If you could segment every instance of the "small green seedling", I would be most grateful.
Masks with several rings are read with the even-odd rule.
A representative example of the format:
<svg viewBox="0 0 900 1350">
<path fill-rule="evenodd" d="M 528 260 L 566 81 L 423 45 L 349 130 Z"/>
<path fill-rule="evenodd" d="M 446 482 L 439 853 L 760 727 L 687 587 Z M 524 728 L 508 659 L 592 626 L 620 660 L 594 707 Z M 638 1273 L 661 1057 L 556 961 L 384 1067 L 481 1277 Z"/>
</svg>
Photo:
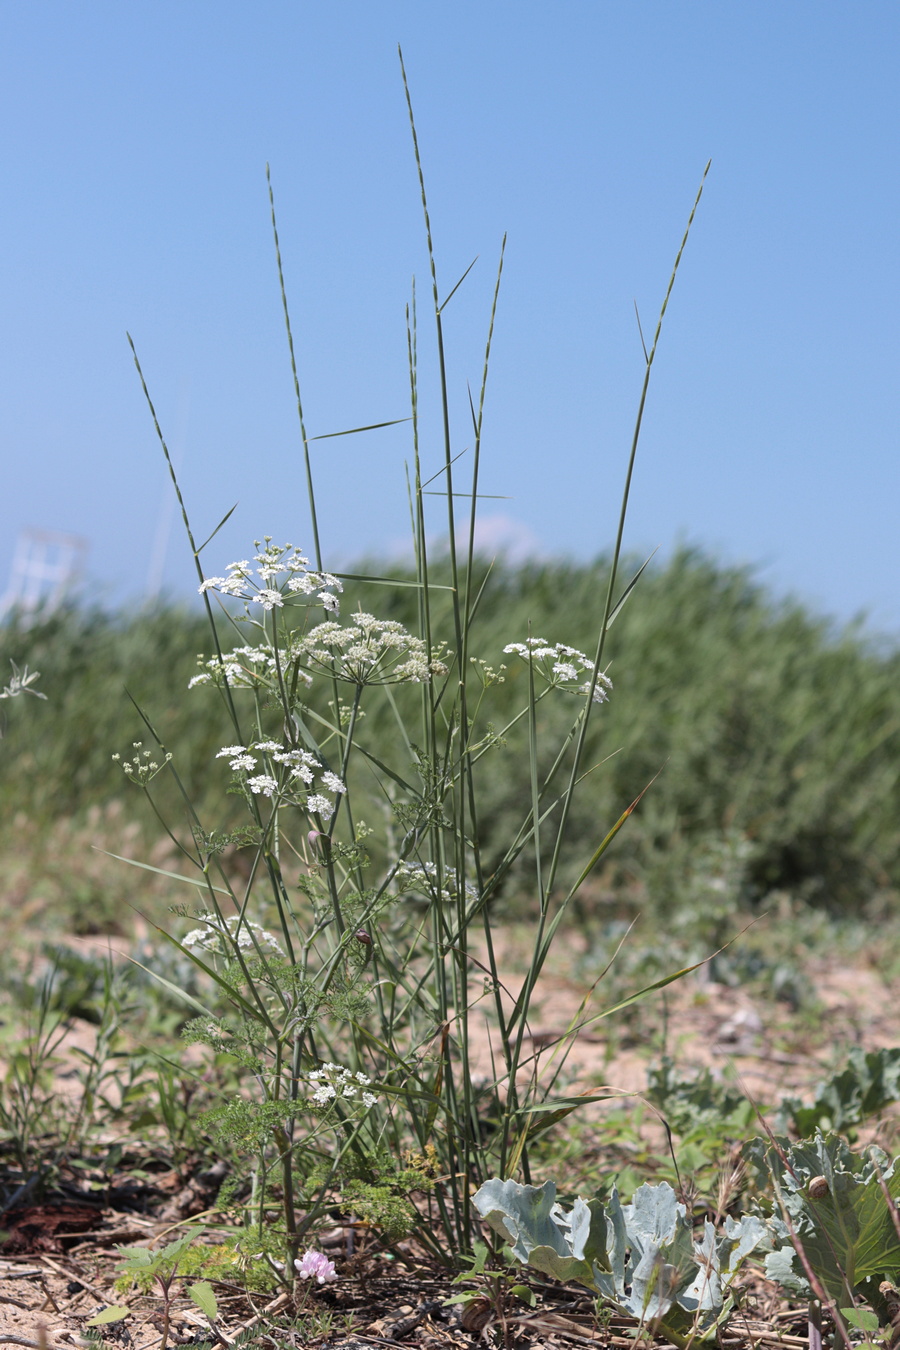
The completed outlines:
<svg viewBox="0 0 900 1350">
<path fill-rule="evenodd" d="M 477 1283 L 476 1289 L 466 1289 L 444 1300 L 445 1305 L 462 1305 L 476 1316 L 483 1310 L 486 1321 L 496 1319 L 502 1326 L 504 1344 L 508 1344 L 509 1339 L 507 1318 L 515 1301 L 534 1307 L 536 1302 L 534 1291 L 519 1279 L 515 1266 L 515 1256 L 508 1246 L 504 1246 L 499 1256 L 505 1267 L 500 1269 L 488 1264 L 492 1254 L 485 1243 L 477 1240 L 473 1245 L 473 1254 L 463 1258 L 469 1267 L 454 1278 L 453 1285 Z"/>
<path fill-rule="evenodd" d="M 127 1285 L 137 1285 L 142 1292 L 149 1292 L 155 1283 L 159 1288 L 163 1299 L 164 1320 L 159 1350 L 166 1350 L 170 1328 L 171 1288 L 178 1275 L 179 1266 L 195 1235 L 190 1233 L 158 1250 L 140 1246 L 118 1246 L 118 1250 L 123 1259 L 118 1267 L 119 1277 L 116 1283 L 117 1290 Z M 212 1286 L 206 1281 L 199 1281 L 187 1288 L 188 1295 L 207 1317 L 214 1331 L 218 1309 Z M 129 1314 L 129 1308 L 109 1308 L 87 1325 L 99 1325 L 118 1320 Z"/>
</svg>

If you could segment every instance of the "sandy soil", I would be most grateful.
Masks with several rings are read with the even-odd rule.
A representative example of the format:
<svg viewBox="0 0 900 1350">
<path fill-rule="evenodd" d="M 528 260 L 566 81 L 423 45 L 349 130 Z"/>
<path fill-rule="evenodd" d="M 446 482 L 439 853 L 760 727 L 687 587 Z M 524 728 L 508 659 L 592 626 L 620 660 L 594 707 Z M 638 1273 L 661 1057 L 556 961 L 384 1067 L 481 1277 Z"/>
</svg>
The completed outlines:
<svg viewBox="0 0 900 1350">
<path fill-rule="evenodd" d="M 815 1084 L 834 1069 L 850 1044 L 872 1049 L 900 1044 L 900 985 L 885 980 L 869 965 L 844 963 L 837 956 L 819 962 L 806 973 L 817 1002 L 812 1012 L 795 1013 L 783 1004 L 755 1001 L 745 991 L 715 984 L 700 971 L 669 987 L 664 1006 L 661 993 L 650 995 L 632 1032 L 627 1013 L 608 1031 L 603 1021 L 581 1030 L 567 1062 L 568 1093 L 605 1085 L 627 1094 L 643 1090 L 649 1056 L 660 1051 L 664 1021 L 667 1046 L 682 1073 L 710 1065 L 715 1073 L 731 1064 L 749 1095 L 771 1104 L 787 1092 L 809 1097 Z M 65 1231 L 54 1232 L 52 1220 L 36 1250 L 0 1258 L 0 1343 L 67 1348 L 84 1344 L 84 1322 L 113 1299 L 110 1289 L 116 1242 L 150 1242 L 167 1224 L 151 1217 L 96 1210 Z M 569 975 L 578 954 L 574 946 L 557 952 L 541 983 L 530 1030 L 534 1051 L 546 1061 L 559 1037 L 591 1010 L 580 1011 L 589 986 Z M 392 1328 L 418 1308 L 415 1298 L 396 1290 L 395 1306 L 381 1298 L 379 1317 L 357 1318 L 355 1337 L 337 1336 L 331 1344 L 370 1346 L 397 1343 Z M 145 1300 L 125 1325 L 105 1330 L 108 1343 L 149 1350 L 160 1341 L 159 1301 Z M 458 1321 L 452 1327 L 435 1314 L 422 1317 L 403 1339 L 418 1345 L 476 1344 Z M 590 1325 L 584 1323 L 532 1329 L 522 1344 L 551 1346 L 592 1343 Z M 196 1343 L 205 1319 L 180 1292 L 172 1344 Z M 479 1013 L 472 1021 L 476 1060 L 486 1074 L 491 1070 L 484 1019 Z M 60 1067 L 59 1091 L 67 1093 L 78 1090 L 78 1059 L 66 1054 Z M 230 1334 L 256 1316 L 252 1307 L 235 1299 Z M 521 978 L 512 955 L 504 963 L 503 985 L 514 993 Z M 69 1047 L 90 1048 L 94 1031 L 78 1022 Z M 798 1347 L 800 1339 L 782 1336 L 779 1344 Z"/>
</svg>

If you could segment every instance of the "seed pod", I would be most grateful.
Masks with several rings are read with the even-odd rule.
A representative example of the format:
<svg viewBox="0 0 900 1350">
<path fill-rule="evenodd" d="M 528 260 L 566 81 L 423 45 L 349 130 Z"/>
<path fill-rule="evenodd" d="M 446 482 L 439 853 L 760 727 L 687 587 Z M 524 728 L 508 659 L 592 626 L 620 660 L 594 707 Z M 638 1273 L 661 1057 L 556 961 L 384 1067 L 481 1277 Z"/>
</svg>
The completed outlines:
<svg viewBox="0 0 900 1350">
<path fill-rule="evenodd" d="M 810 1198 L 818 1200 L 823 1198 L 829 1194 L 829 1184 L 824 1176 L 813 1177 L 808 1186 L 808 1191 Z"/>
</svg>

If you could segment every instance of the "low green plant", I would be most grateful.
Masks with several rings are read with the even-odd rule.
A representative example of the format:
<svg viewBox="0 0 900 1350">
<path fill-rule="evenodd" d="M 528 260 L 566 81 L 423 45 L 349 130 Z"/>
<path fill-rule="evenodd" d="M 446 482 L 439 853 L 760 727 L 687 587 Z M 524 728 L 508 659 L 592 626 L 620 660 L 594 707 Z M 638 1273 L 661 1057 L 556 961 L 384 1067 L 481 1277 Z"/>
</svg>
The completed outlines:
<svg viewBox="0 0 900 1350">
<path fill-rule="evenodd" d="M 693 1184 L 703 1191 L 711 1187 L 721 1172 L 723 1158 L 728 1158 L 733 1147 L 756 1133 L 758 1103 L 750 1101 L 742 1091 L 714 1077 L 709 1067 L 688 1076 L 679 1073 L 672 1058 L 664 1055 L 659 1063 L 649 1068 L 645 1097 L 661 1114 L 667 1127 L 677 1138 L 678 1169 L 691 1176 Z"/>
<path fill-rule="evenodd" d="M 779 1114 L 779 1128 L 791 1127 L 800 1138 L 807 1138 L 817 1131 L 824 1133 L 834 1132 L 846 1136 L 851 1142 L 855 1136 L 855 1127 L 900 1100 L 900 1048 L 896 1047 L 867 1051 L 857 1045 L 849 1049 L 845 1068 L 817 1086 L 814 1101 L 805 1105 L 799 1098 L 788 1097 L 783 1100 Z"/>
<path fill-rule="evenodd" d="M 734 1304 L 730 1288 L 745 1258 L 762 1243 L 766 1231 L 760 1219 L 746 1214 L 739 1221 L 726 1217 L 722 1234 L 706 1219 L 700 1241 L 695 1239 L 690 1218 L 668 1183 L 640 1186 L 631 1204 L 622 1206 L 614 1188 L 607 1201 L 577 1199 L 569 1212 L 557 1204 L 555 1183 L 547 1180 L 541 1188 L 492 1178 L 475 1193 L 474 1202 L 485 1221 L 508 1242 L 515 1258 L 554 1278 L 581 1283 L 635 1319 L 652 1334 L 662 1334 L 680 1346 L 714 1339 Z"/>
<path fill-rule="evenodd" d="M 170 1332 L 172 1293 L 174 1282 L 183 1276 L 189 1263 L 188 1257 L 195 1234 L 189 1231 L 179 1239 L 157 1249 L 141 1246 L 117 1246 L 121 1258 L 115 1288 L 120 1293 L 136 1287 L 144 1295 L 156 1287 L 163 1299 L 163 1324 L 159 1350 L 166 1350 Z M 212 1286 L 208 1280 L 198 1280 L 186 1287 L 187 1294 L 206 1317 L 216 1339 L 220 1339 L 217 1328 L 218 1306 Z M 126 1305 L 113 1305 L 99 1314 L 89 1322 L 88 1326 L 97 1326 L 121 1320 L 130 1315 L 131 1310 Z M 206 1264 L 201 1256 L 200 1265 Z M 196 1267 L 197 1257 L 192 1263 Z"/>
<path fill-rule="evenodd" d="M 483 1335 L 490 1320 L 499 1323 L 504 1346 L 509 1346 L 510 1342 L 508 1317 L 518 1302 L 534 1308 L 536 1297 L 532 1288 L 522 1281 L 511 1250 L 505 1246 L 497 1253 L 493 1253 L 484 1242 L 475 1241 L 472 1254 L 462 1259 L 464 1268 L 453 1280 L 454 1285 L 475 1285 L 475 1289 L 464 1289 L 444 1300 L 445 1306 L 461 1305 L 468 1313 L 468 1323 L 465 1314 L 463 1323 L 470 1330 L 479 1329 Z"/>
<path fill-rule="evenodd" d="M 64 1165 L 108 1170 L 98 1157 L 117 1153 L 108 1141 L 97 1151 L 97 1135 L 126 1121 L 133 1128 L 149 1123 L 135 1107 L 148 1098 L 160 1073 L 153 1053 L 134 1046 L 128 1031 L 138 1009 L 125 970 L 108 958 L 85 957 L 64 947 L 46 947 L 38 975 L 31 969 L 9 981 L 6 992 L 9 998 L 2 1046 L 6 1065 L 0 1096 L 0 1146 L 13 1157 L 19 1170 L 17 1195 L 38 1193 L 57 1183 Z M 88 1038 L 72 1036 L 79 1021 L 91 1029 Z M 71 1085 L 69 1092 L 60 1092 L 58 1074 L 64 1073 Z M 145 1032 L 152 1022 L 152 1009 L 142 1007 Z M 108 1185 L 109 1175 L 91 1184 L 101 1189 Z M 14 1204 L 15 1191 L 5 1202 Z"/>
<path fill-rule="evenodd" d="M 56 1167 L 56 1159 L 43 1148 L 44 1140 L 65 1131 L 54 1131 L 54 1125 L 60 1123 L 58 1105 L 52 1083 L 53 1071 L 58 1061 L 60 1048 L 67 1035 L 68 1023 L 62 1014 L 52 1008 L 51 981 L 45 978 L 38 986 L 35 1003 L 17 1030 L 17 1044 L 9 1048 L 0 1101 L 0 1136 L 21 1172 L 20 1184 L 32 1190 Z"/>
<path fill-rule="evenodd" d="M 839 1135 L 816 1132 L 812 1138 L 792 1144 L 785 1138 L 759 1138 L 744 1146 L 745 1159 L 755 1168 L 760 1185 L 774 1195 L 767 1216 L 773 1248 L 766 1257 L 766 1274 L 791 1293 L 809 1299 L 811 1325 L 816 1323 L 816 1304 L 827 1306 L 848 1345 L 846 1323 L 859 1324 L 859 1302 L 868 1304 L 883 1326 L 889 1324 L 893 1311 L 880 1286 L 885 1281 L 894 1281 L 900 1273 L 900 1224 L 897 1203 L 900 1192 L 900 1167 L 874 1145 L 855 1153 Z"/>
</svg>

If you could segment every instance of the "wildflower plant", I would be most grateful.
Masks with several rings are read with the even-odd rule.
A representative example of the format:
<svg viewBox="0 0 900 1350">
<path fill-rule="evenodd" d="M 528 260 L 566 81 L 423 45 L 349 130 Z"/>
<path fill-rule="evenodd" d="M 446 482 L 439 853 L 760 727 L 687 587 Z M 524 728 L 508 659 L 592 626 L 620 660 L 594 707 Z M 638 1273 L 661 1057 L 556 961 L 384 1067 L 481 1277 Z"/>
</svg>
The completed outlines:
<svg viewBox="0 0 900 1350">
<path fill-rule="evenodd" d="M 307 1281 L 315 1281 L 320 1285 L 336 1281 L 338 1277 L 335 1268 L 334 1263 L 320 1252 L 310 1249 L 305 1252 L 302 1258 L 295 1260 L 294 1265 L 300 1279 Z"/>
<path fill-rule="evenodd" d="M 27 694 L 42 700 L 46 700 L 47 696 L 39 690 L 33 687 L 35 683 L 40 677 L 40 671 L 29 671 L 27 664 L 20 670 L 15 662 L 11 660 L 12 673 L 7 684 L 0 689 L 0 700 L 12 700 Z M 3 734 L 3 722 L 0 720 L 0 738 Z"/>
<path fill-rule="evenodd" d="M 29 672 L 26 664 L 20 672 L 15 662 L 11 660 L 12 674 L 7 685 L 0 689 L 0 699 L 10 699 L 18 697 L 26 693 L 43 700 L 47 697 L 44 693 L 32 687 L 40 675 L 39 671 Z"/>
<path fill-rule="evenodd" d="M 189 698 L 219 698 L 223 734 L 209 766 L 245 804 L 249 822 L 239 835 L 200 817 L 184 792 L 187 832 L 169 827 L 185 863 L 176 881 L 196 898 L 180 907 L 192 930 L 172 940 L 208 978 L 209 998 L 196 1000 L 187 1036 L 244 1067 L 245 1092 L 213 1111 L 210 1121 L 248 1160 L 246 1215 L 263 1245 L 274 1240 L 270 1215 L 278 1205 L 284 1270 L 321 1278 L 299 1251 L 346 1186 L 355 1209 L 376 1195 L 396 1237 L 398 1212 L 438 1259 L 471 1250 L 481 1224 L 470 1193 L 490 1176 L 530 1178 L 529 1139 L 587 1099 L 560 1096 L 559 1081 L 568 1051 L 581 1026 L 616 1009 L 587 1007 L 543 1063 L 533 1052 L 527 1024 L 537 982 L 569 903 L 597 864 L 633 807 L 589 842 L 572 885 L 560 879 L 573 797 L 582 781 L 588 725 L 612 691 L 603 663 L 607 631 L 637 578 L 621 589 L 617 573 L 628 490 L 659 327 L 648 354 L 612 566 L 592 654 L 527 634 L 505 651 L 528 667 L 523 705 L 498 728 L 490 721 L 492 691 L 504 678 L 499 652 L 478 650 L 478 599 L 490 576 L 474 550 L 486 384 L 503 261 L 501 251 L 478 396 L 472 403 L 470 480 L 460 494 L 447 393 L 443 308 L 411 105 L 410 116 L 426 227 L 443 424 L 441 452 L 435 464 L 420 442 L 415 294 L 407 309 L 414 578 L 361 577 L 327 571 L 320 536 L 308 436 L 296 368 L 293 372 L 310 510 L 310 555 L 291 545 L 257 541 L 254 555 L 208 577 L 180 490 L 136 354 L 135 362 L 178 498 L 210 627 L 210 649 L 201 655 Z M 483 764 L 515 726 L 527 729 L 526 761 L 507 768 L 529 786 L 529 806 L 499 857 L 482 851 Z M 528 971 L 516 989 L 501 979 L 494 943 L 494 905 L 512 872 L 529 865 L 536 917 Z M 160 746 L 148 760 L 140 747 L 125 769 L 153 802 L 153 775 L 164 768 L 180 783 L 178 757 Z M 416 631 L 379 614 L 378 599 L 404 583 L 416 589 Z M 546 746 L 540 704 L 563 692 L 572 711 L 562 740 Z M 434 551 L 426 485 L 438 473 L 450 547 Z M 486 1087 L 475 1073 L 471 1039 L 476 1018 L 487 1027 L 493 1071 Z M 394 752 L 389 762 L 366 738 L 367 717 L 392 720 Z M 293 344 L 270 184 L 274 238 L 291 359 Z M 229 849 L 245 855 L 240 871 L 229 865 Z M 384 829 L 362 822 L 374 809 Z"/>
<path fill-rule="evenodd" d="M 529 664 L 532 672 L 549 687 L 560 688 L 590 696 L 594 702 L 601 703 L 606 701 L 612 688 L 612 682 L 605 672 L 594 672 L 595 663 L 583 653 L 563 643 L 549 644 L 542 638 L 531 637 L 522 643 L 512 643 L 504 647 L 504 654 L 517 656 Z"/>
</svg>

